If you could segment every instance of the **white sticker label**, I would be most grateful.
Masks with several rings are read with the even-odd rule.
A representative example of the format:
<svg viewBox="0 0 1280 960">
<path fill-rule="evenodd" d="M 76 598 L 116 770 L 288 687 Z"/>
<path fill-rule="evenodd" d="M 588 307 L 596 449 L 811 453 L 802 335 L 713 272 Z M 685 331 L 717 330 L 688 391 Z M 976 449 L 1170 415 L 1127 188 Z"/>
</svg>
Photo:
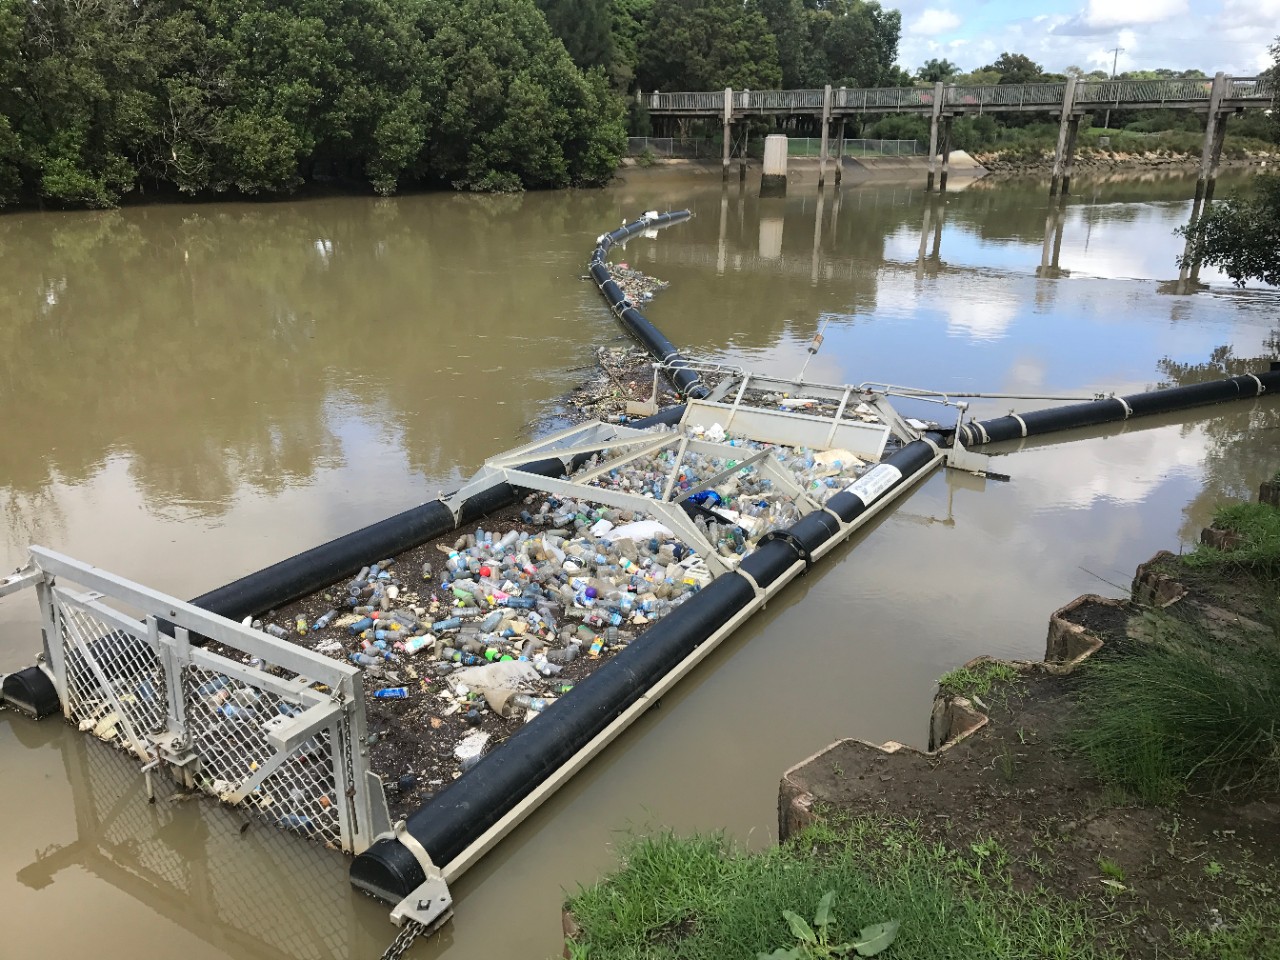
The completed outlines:
<svg viewBox="0 0 1280 960">
<path fill-rule="evenodd" d="M 849 486 L 843 491 L 858 497 L 867 507 L 889 488 L 902 477 L 901 471 L 892 465 L 886 464 L 880 464 L 865 474 L 859 479 Z"/>
</svg>

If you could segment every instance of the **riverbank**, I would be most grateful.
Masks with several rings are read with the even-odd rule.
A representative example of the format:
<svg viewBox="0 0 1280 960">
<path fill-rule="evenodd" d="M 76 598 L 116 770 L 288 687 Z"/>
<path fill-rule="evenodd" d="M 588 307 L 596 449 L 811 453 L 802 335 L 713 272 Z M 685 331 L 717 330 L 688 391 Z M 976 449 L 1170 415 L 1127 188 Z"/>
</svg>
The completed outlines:
<svg viewBox="0 0 1280 960">
<path fill-rule="evenodd" d="M 1199 168 L 1200 156 L 1160 151 L 1126 152 L 1083 148 L 1077 155 L 1074 165 L 1077 173 L 1092 173 L 1125 170 L 1161 170 L 1193 171 Z M 1051 172 L 1054 163 L 1053 150 L 1023 150 L 976 152 L 973 158 L 992 174 L 1006 174 L 1017 175 Z M 1241 168 L 1266 167 L 1280 162 L 1280 152 L 1249 151 L 1240 157 L 1223 159 L 1220 166 L 1224 168 Z"/>
<path fill-rule="evenodd" d="M 1280 913 L 1273 881 L 1280 866 L 1280 769 L 1273 743 L 1278 624 L 1272 592 L 1280 542 L 1280 509 L 1246 504 L 1223 509 L 1198 550 L 1182 558 L 1164 553 L 1139 568 L 1128 600 L 1083 596 L 1052 615 L 1044 663 L 974 660 L 941 678 L 930 722 L 930 750 L 843 739 L 786 772 L 779 794 L 779 848 L 752 857 L 721 841 L 661 836 L 632 843 L 621 872 L 570 898 L 567 932 L 591 957 L 704 956 L 711 943 L 736 956 L 794 946 L 805 937 L 782 911 L 813 917 L 823 893 L 834 890 L 829 943 L 865 941 L 867 925 L 897 921 L 897 939 L 886 956 L 1275 958 L 1280 955 Z M 629 906 L 644 896 L 654 905 L 640 917 Z M 1262 728 L 1250 729 L 1251 702 L 1261 714 Z"/>
</svg>

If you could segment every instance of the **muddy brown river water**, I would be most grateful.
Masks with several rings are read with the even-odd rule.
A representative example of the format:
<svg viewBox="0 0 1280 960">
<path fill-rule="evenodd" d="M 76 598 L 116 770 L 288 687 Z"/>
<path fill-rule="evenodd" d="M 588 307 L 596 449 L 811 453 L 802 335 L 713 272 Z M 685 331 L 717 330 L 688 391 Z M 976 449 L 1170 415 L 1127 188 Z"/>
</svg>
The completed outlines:
<svg viewBox="0 0 1280 960">
<path fill-rule="evenodd" d="M 798 372 L 814 331 L 827 326 L 809 379 L 1043 394 L 1130 391 L 1212 375 L 1232 358 L 1275 357 L 1280 292 L 1236 289 L 1214 274 L 1199 293 L 1168 293 L 1195 182 L 1179 174 L 1084 182 L 1056 216 L 1039 181 L 980 182 L 933 203 L 913 184 L 848 184 L 821 197 L 801 183 L 786 200 L 763 201 L 716 176 L 637 175 L 606 191 L 483 197 L 445 195 L 151 207 L 110 212 L 10 214 L 0 218 L 0 565 L 20 566 L 28 543 L 42 544 L 185 598 L 451 489 L 492 454 L 556 423 L 559 398 L 619 329 L 582 273 L 594 236 L 647 209 L 692 208 L 696 218 L 616 257 L 672 283 L 646 313 L 687 352 L 771 373 Z M 456 885 L 455 921 L 411 957 L 547 957 L 560 952 L 560 893 L 611 868 L 620 835 L 651 828 L 724 830 L 751 847 L 773 840 L 781 771 L 843 735 L 923 744 L 934 679 L 973 655 L 1038 656 L 1050 611 L 1084 591 L 1118 595 L 1151 552 L 1193 542 L 1218 499 L 1245 496 L 1280 466 L 1280 403 L 1269 401 L 1180 415 L 1017 449 L 998 462 L 1008 484 L 938 472 L 896 510 L 829 557 L 733 638 Z M 348 889 L 345 860 L 206 802 L 148 804 L 135 763 L 53 719 L 36 724 L 0 713 L 0 955 L 121 958 L 376 958 L 392 935 L 385 907 Z M 34 600 L 22 594 L 0 602 L 0 673 L 30 664 L 39 641 Z M 995 400 L 974 408 L 984 416 L 1009 408 Z"/>
</svg>

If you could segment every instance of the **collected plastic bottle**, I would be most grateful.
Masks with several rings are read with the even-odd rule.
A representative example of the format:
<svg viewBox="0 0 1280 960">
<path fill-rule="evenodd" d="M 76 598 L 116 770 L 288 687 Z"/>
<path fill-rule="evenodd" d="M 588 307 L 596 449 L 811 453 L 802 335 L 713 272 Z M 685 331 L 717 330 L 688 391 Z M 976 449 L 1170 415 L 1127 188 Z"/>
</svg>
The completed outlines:
<svg viewBox="0 0 1280 960">
<path fill-rule="evenodd" d="M 569 663 L 576 659 L 580 653 L 580 645 L 576 643 L 571 643 L 566 648 L 547 651 L 546 657 L 549 662 L 556 663 Z"/>
<path fill-rule="evenodd" d="M 451 647 L 446 647 L 441 651 L 440 658 L 443 660 L 468 666 L 476 665 L 482 662 L 479 658 L 472 654 L 462 652 Z"/>
<path fill-rule="evenodd" d="M 515 708 L 524 710 L 533 713 L 540 713 L 544 711 L 552 701 L 544 698 L 535 697 L 525 694 L 518 694 L 511 698 L 510 702 Z"/>
<path fill-rule="evenodd" d="M 428 633 L 420 636 L 416 636 L 406 640 L 400 645 L 402 650 L 407 654 L 414 654 L 434 643 L 435 637 Z"/>
<path fill-rule="evenodd" d="M 318 618 L 312 625 L 312 630 L 322 630 L 327 628 L 338 615 L 338 611 L 331 608 Z"/>
<path fill-rule="evenodd" d="M 283 628 L 276 624 L 269 624 L 264 628 L 269 634 L 278 638 L 283 638 L 287 636 L 287 631 Z"/>
<path fill-rule="evenodd" d="M 406 687 L 400 686 L 380 689 L 374 692 L 375 698 L 382 699 L 408 699 L 409 693 Z"/>
<path fill-rule="evenodd" d="M 352 635 L 357 635 L 374 626 L 375 621 L 371 618 L 367 616 L 348 626 L 348 632 Z"/>
<path fill-rule="evenodd" d="M 432 623 L 430 629 L 434 632 L 440 632 L 455 631 L 460 629 L 462 625 L 462 619 L 458 616 L 454 616 Z"/>
<path fill-rule="evenodd" d="M 603 636 L 596 636 L 593 641 L 588 651 L 587 656 L 594 659 L 600 657 L 604 644 L 604 640 Z"/>
<path fill-rule="evenodd" d="M 431 562 L 427 562 L 422 565 L 421 572 L 422 579 L 425 581 L 431 580 L 433 576 L 433 568 Z"/>
<path fill-rule="evenodd" d="M 348 659 L 353 663 L 362 667 L 369 667 L 381 665 L 383 658 L 378 656 L 373 656 L 364 652 L 353 652 L 348 655 Z"/>
</svg>

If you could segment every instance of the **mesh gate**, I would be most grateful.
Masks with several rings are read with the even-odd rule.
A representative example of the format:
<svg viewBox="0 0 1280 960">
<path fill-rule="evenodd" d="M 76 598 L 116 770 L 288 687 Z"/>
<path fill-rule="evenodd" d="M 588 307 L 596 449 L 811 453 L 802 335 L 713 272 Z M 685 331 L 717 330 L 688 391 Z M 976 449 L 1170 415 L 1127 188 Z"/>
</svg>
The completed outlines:
<svg viewBox="0 0 1280 960">
<path fill-rule="evenodd" d="M 148 771 L 165 766 L 184 787 L 198 789 L 275 826 L 346 852 L 360 853 L 388 826 L 384 797 L 364 758 L 365 710 L 359 671 L 43 548 L 31 548 L 44 623 L 45 654 L 66 718 L 82 731 L 135 756 Z"/>
</svg>

